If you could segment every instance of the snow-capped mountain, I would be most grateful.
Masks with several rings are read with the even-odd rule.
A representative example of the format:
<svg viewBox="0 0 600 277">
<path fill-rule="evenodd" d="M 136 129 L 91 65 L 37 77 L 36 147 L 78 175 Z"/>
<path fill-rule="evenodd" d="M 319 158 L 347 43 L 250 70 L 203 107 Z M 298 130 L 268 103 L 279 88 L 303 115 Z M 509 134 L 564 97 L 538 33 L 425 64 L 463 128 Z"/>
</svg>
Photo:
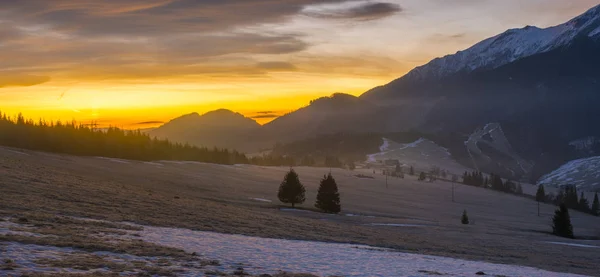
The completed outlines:
<svg viewBox="0 0 600 277">
<path fill-rule="evenodd" d="M 580 36 L 586 36 L 600 39 L 600 4 L 580 16 L 560 25 L 543 29 L 532 26 L 527 26 L 521 29 L 511 29 L 501 34 L 485 40 L 463 51 L 440 58 L 436 58 L 426 65 L 418 67 L 407 74 L 405 78 L 411 81 L 435 80 L 461 73 L 467 73 L 483 69 L 493 69 L 526 57 L 550 51 L 567 45 Z"/>
<path fill-rule="evenodd" d="M 538 183 L 547 186 L 555 187 L 567 185 L 576 185 L 580 190 L 587 191 L 600 191 L 600 157 L 599 156 L 575 160 L 569 162 L 563 165 L 559 168 L 544 176 L 539 179 Z"/>
</svg>

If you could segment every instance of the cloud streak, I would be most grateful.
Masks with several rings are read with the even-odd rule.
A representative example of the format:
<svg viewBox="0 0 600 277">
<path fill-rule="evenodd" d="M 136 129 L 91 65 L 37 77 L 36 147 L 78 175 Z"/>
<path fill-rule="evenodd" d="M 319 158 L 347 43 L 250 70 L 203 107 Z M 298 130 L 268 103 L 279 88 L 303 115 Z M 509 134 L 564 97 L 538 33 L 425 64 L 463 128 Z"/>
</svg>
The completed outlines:
<svg viewBox="0 0 600 277">
<path fill-rule="evenodd" d="M 382 2 L 367 2 L 356 5 L 348 7 L 342 5 L 323 8 L 315 7 L 311 9 L 305 10 L 305 14 L 312 17 L 326 19 L 340 19 L 351 20 L 366 21 L 375 20 L 387 17 L 403 11 L 402 7 L 398 4 Z"/>
<path fill-rule="evenodd" d="M 38 85 L 50 81 L 50 77 L 46 76 L 24 75 L 4 74 L 6 75 L 0 75 L 0 88 L 11 87 L 25 87 Z"/>
</svg>

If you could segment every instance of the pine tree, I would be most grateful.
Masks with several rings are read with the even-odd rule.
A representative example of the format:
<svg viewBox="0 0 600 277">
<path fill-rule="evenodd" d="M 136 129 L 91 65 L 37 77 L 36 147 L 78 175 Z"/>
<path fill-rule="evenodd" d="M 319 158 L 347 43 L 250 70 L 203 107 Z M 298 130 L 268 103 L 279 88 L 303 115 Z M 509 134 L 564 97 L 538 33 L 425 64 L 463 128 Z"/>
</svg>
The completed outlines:
<svg viewBox="0 0 600 277">
<path fill-rule="evenodd" d="M 469 224 L 469 220 L 466 210 L 464 210 L 461 218 L 461 223 L 467 225 Z"/>
<path fill-rule="evenodd" d="M 298 174 L 292 169 L 285 175 L 283 182 L 280 185 L 278 193 L 278 197 L 281 202 L 286 203 L 290 203 L 294 208 L 296 204 L 302 204 L 305 200 L 305 188 L 300 182 Z"/>
<path fill-rule="evenodd" d="M 414 176 L 415 174 L 413 166 L 411 166 L 409 171 L 409 175 Z"/>
<path fill-rule="evenodd" d="M 536 201 L 539 202 L 545 202 L 546 196 L 544 186 L 541 184 L 540 184 L 537 190 L 536 195 Z"/>
<path fill-rule="evenodd" d="M 319 187 L 315 207 L 327 213 L 338 213 L 341 211 L 340 198 L 337 185 L 335 180 L 330 173 L 322 179 Z"/>
<path fill-rule="evenodd" d="M 585 197 L 583 193 L 582 191 L 579 200 L 579 208 L 578 210 L 585 212 L 589 212 L 590 210 L 589 203 L 587 199 Z"/>
<path fill-rule="evenodd" d="M 421 172 L 418 179 L 420 181 L 425 181 L 426 179 L 426 174 L 423 172 Z"/>
<path fill-rule="evenodd" d="M 566 205 L 563 203 L 555 212 L 553 219 L 553 233 L 556 235 L 568 238 L 574 238 L 573 232 L 573 228 L 571 223 L 569 213 Z"/>
<path fill-rule="evenodd" d="M 595 193 L 595 194 L 591 209 L 592 214 L 599 216 L 600 214 L 600 202 L 598 197 L 598 193 Z"/>
</svg>

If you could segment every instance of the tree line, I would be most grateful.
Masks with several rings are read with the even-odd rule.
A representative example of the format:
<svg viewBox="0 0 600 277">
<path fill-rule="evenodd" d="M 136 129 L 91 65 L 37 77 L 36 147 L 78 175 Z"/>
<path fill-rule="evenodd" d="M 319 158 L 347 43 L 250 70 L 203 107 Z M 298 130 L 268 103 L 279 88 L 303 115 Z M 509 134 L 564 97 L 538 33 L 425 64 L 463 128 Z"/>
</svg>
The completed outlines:
<svg viewBox="0 0 600 277">
<path fill-rule="evenodd" d="M 292 159 L 281 156 L 271 155 L 260 157 L 248 158 L 242 153 L 232 150 L 192 146 L 188 144 L 174 143 L 168 140 L 154 138 L 138 130 L 124 130 L 114 127 L 99 129 L 72 121 L 68 122 L 39 120 L 35 121 L 25 118 L 20 114 L 15 117 L 11 117 L 4 113 L 0 112 L 0 145 L 33 150 L 84 156 L 99 156 L 124 159 L 148 161 L 155 160 L 184 160 L 223 164 L 251 164 L 272 166 L 291 165 L 295 163 Z"/>
<path fill-rule="evenodd" d="M 315 204 L 315 207 L 320 210 L 327 213 L 338 213 L 341 211 L 340 196 L 338 190 L 337 183 L 330 172 L 321 179 Z M 305 202 L 305 188 L 300 181 L 299 176 L 294 169 L 290 169 L 290 171 L 286 173 L 282 182 L 279 187 L 278 194 L 278 199 L 283 203 L 291 204 L 293 209 L 296 204 L 301 204 Z"/>
<path fill-rule="evenodd" d="M 466 171 L 463 175 L 463 184 L 471 186 L 487 188 L 498 191 L 512 194 L 523 195 L 522 185 L 507 179 L 503 181 L 499 175 L 493 174 L 486 176 L 481 172 L 477 171 L 470 173 Z"/>
<path fill-rule="evenodd" d="M 598 197 L 598 193 L 595 193 L 594 198 L 591 204 L 582 192 L 578 193 L 576 185 L 568 185 L 561 187 L 559 191 L 556 195 L 550 194 L 546 194 L 544 186 L 541 183 L 538 187 L 536 194 L 536 201 L 544 203 L 550 203 L 559 206 L 562 204 L 564 204 L 566 208 L 575 210 L 593 215 L 600 216 L 600 202 Z"/>
</svg>

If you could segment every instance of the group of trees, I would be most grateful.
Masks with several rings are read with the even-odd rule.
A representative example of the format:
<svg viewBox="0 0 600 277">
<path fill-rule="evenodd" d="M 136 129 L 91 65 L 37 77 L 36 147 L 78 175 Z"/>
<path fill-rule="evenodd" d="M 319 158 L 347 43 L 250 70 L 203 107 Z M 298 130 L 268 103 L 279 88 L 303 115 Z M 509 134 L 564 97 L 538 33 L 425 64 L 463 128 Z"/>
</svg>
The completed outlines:
<svg viewBox="0 0 600 277">
<path fill-rule="evenodd" d="M 315 204 L 315 207 L 326 213 L 338 213 L 341 211 L 340 196 L 338 190 L 337 183 L 330 172 L 321 179 Z M 297 173 L 292 168 L 287 174 L 286 174 L 282 183 L 280 184 L 278 192 L 278 198 L 281 202 L 291 204 L 294 209 L 296 204 L 301 204 L 305 202 L 305 194 L 306 190 L 300 181 Z"/>
<path fill-rule="evenodd" d="M 600 203 L 597 192 L 594 194 L 594 198 L 590 207 L 589 202 L 583 193 L 578 194 L 576 186 L 572 185 L 568 185 L 561 188 L 556 196 L 550 194 L 546 194 L 544 186 L 540 184 L 537 190 L 535 198 L 539 202 L 548 202 L 558 205 L 558 209 L 556 210 L 552 220 L 553 233 L 556 235 L 568 238 L 574 238 L 573 227 L 570 220 L 568 209 L 572 209 L 598 216 L 600 216 Z"/>
<path fill-rule="evenodd" d="M 516 183 L 508 179 L 504 181 L 502 179 L 499 175 L 493 174 L 486 176 L 481 172 L 476 171 L 470 173 L 466 171 L 463 175 L 463 184 L 473 186 L 493 189 L 494 190 L 509 193 L 521 195 L 523 192 L 521 184 Z"/>
<path fill-rule="evenodd" d="M 564 204 L 566 208 L 571 209 L 577 210 L 581 212 L 592 214 L 600 217 L 600 202 L 597 195 L 599 194 L 595 193 L 594 198 L 590 206 L 589 200 L 585 197 L 584 192 L 578 193 L 576 186 L 572 185 L 567 185 L 561 188 L 556 196 L 550 194 L 546 194 L 544 186 L 540 184 L 536 193 L 536 201 L 541 202 L 549 202 L 558 205 Z"/>
<path fill-rule="evenodd" d="M 46 121 L 42 120 L 36 121 L 25 118 L 20 114 L 14 118 L 0 112 L 0 145 L 19 148 L 83 156 L 99 156 L 124 159 L 148 161 L 155 160 L 183 160 L 222 164 L 252 164 L 266 166 L 294 166 L 300 164 L 313 167 L 317 163 L 309 156 L 300 162 L 289 156 L 273 154 L 249 158 L 242 153 L 233 150 L 192 146 L 188 144 L 174 143 L 164 139 L 156 139 L 138 130 L 125 130 L 114 127 L 102 128 L 96 128 L 91 125 L 78 124 L 77 122 Z M 332 167 L 340 167 L 342 163 L 337 158 L 333 157 L 328 165 Z"/>
<path fill-rule="evenodd" d="M 36 122 L 26 119 L 22 115 L 12 118 L 5 114 L 0 113 L 0 145 L 35 150 L 85 156 L 99 156 L 137 160 L 187 160 L 223 164 L 250 163 L 245 155 L 236 151 L 215 148 L 211 149 L 192 146 L 186 144 L 172 143 L 167 140 L 160 140 L 138 131 L 128 131 L 112 127 L 103 129 L 98 129 L 73 122 L 64 123 L 60 121 L 50 122 L 40 120 Z"/>
</svg>

